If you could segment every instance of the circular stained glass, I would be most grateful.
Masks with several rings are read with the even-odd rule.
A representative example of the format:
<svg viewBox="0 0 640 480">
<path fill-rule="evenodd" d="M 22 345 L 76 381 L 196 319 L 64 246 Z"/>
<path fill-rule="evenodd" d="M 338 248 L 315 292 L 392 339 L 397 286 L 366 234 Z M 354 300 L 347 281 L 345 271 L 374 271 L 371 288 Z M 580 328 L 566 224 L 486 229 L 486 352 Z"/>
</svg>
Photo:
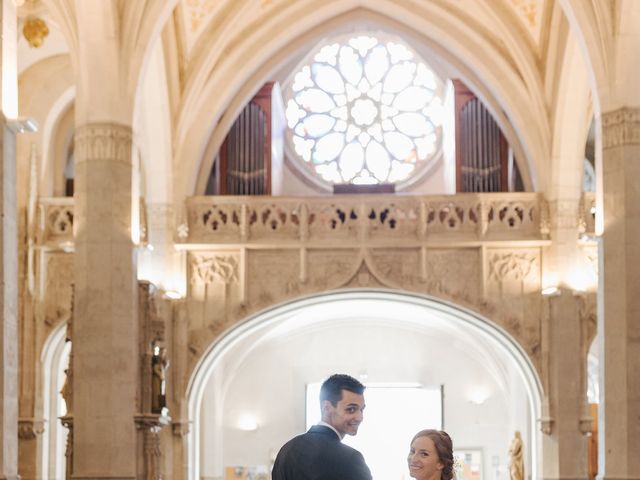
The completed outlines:
<svg viewBox="0 0 640 480">
<path fill-rule="evenodd" d="M 384 41 L 368 34 L 348 38 L 344 41 L 323 45 L 294 75 L 287 90 L 286 114 L 293 149 L 312 172 L 326 182 L 362 184 L 400 183 L 410 178 L 432 161 L 440 148 L 441 140 L 442 113 L 441 82 L 410 48 L 398 41 Z"/>
</svg>

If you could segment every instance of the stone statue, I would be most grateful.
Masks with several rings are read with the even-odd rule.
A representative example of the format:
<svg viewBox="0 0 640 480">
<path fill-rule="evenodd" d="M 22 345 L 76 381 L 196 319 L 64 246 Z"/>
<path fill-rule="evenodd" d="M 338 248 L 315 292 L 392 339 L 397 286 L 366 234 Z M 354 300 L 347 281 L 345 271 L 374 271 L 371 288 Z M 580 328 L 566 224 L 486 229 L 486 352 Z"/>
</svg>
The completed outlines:
<svg viewBox="0 0 640 480">
<path fill-rule="evenodd" d="M 155 346 L 152 358 L 152 396 L 151 409 L 152 413 L 162 414 L 162 409 L 166 407 L 166 371 L 169 366 L 169 362 L 166 356 L 166 348 L 158 346 Z"/>
<path fill-rule="evenodd" d="M 521 435 L 519 431 L 516 431 L 509 450 L 510 461 L 509 468 L 510 480 L 524 480 L 523 445 Z"/>
</svg>

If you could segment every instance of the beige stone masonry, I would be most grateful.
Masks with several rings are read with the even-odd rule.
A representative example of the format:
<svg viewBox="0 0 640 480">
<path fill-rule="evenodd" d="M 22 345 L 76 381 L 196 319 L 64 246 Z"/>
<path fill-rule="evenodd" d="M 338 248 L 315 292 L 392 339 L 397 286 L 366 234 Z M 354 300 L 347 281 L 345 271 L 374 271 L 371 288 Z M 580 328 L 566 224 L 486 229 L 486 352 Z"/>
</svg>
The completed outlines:
<svg viewBox="0 0 640 480">
<path fill-rule="evenodd" d="M 131 237 L 132 174 L 131 159 L 131 129 L 126 126 L 108 123 L 82 125 L 76 129 L 76 177 L 74 226 L 75 249 L 75 292 L 73 354 L 74 387 L 73 392 L 74 415 L 73 426 L 73 478 L 135 478 L 137 470 L 137 440 L 135 416 L 139 412 L 138 383 L 139 374 L 138 365 L 137 287 L 134 248 Z"/>
<path fill-rule="evenodd" d="M 599 414 L 600 478 L 610 479 L 640 479 L 640 375 L 640 275 L 638 264 L 640 253 L 640 190 L 637 185 L 640 174 L 640 108 L 624 108 L 603 115 L 602 120 L 604 138 L 603 167 L 604 209 L 604 225 L 600 253 L 600 292 L 599 331 L 603 334 L 600 349 L 600 386 L 601 398 Z"/>
</svg>

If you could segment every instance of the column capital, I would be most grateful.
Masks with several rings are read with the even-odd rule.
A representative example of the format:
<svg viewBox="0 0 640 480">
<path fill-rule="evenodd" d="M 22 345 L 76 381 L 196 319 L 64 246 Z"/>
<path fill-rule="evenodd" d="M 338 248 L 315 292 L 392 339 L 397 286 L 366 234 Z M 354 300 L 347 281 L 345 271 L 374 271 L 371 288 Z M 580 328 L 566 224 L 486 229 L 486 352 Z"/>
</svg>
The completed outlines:
<svg viewBox="0 0 640 480">
<path fill-rule="evenodd" d="M 75 135 L 75 152 L 76 164 L 84 161 L 103 160 L 108 160 L 112 162 L 120 162 L 131 165 L 132 127 L 116 123 L 91 123 L 77 127 Z"/>
<path fill-rule="evenodd" d="M 603 149 L 613 148 L 624 145 L 640 145 L 640 107 L 624 107 L 613 111 L 607 112 L 602 115 L 603 138 Z"/>
</svg>

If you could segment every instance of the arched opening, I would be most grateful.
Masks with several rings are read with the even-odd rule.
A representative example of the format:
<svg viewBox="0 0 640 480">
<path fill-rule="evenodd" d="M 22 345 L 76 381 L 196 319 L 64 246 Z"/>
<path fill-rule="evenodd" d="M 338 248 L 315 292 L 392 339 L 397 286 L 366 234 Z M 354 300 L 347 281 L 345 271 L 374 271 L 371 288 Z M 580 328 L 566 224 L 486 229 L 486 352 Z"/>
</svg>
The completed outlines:
<svg viewBox="0 0 640 480">
<path fill-rule="evenodd" d="M 71 343 L 65 341 L 66 327 L 66 322 L 62 322 L 49 336 L 43 348 L 41 357 L 43 414 L 45 429 L 43 436 L 42 460 L 42 480 L 61 480 L 65 478 L 66 463 L 65 458 L 65 453 L 67 438 L 67 429 L 61 424 L 59 417 L 66 415 L 66 406 L 61 391 L 65 382 L 65 371 L 68 365 Z"/>
<path fill-rule="evenodd" d="M 508 475 L 508 446 L 515 431 L 520 430 L 525 440 L 527 471 L 537 479 L 540 463 L 540 437 L 535 423 L 540 416 L 541 386 L 535 370 L 523 349 L 503 330 L 479 315 L 441 300 L 410 293 L 378 290 L 353 290 L 330 292 L 278 305 L 249 318 L 219 338 L 197 365 L 188 387 L 188 416 L 192 425 L 188 442 L 189 479 L 223 475 L 226 468 L 240 464 L 268 464 L 285 440 L 305 430 L 305 387 L 337 371 L 368 377 L 364 383 L 399 383 L 443 387 L 443 426 L 452 436 L 458 450 L 481 452 L 483 478 L 501 478 Z M 246 431 L 241 424 L 246 414 L 253 415 L 259 428 Z M 235 445 L 260 457 L 251 458 L 234 451 Z M 415 432 L 423 426 L 415 424 Z"/>
</svg>

